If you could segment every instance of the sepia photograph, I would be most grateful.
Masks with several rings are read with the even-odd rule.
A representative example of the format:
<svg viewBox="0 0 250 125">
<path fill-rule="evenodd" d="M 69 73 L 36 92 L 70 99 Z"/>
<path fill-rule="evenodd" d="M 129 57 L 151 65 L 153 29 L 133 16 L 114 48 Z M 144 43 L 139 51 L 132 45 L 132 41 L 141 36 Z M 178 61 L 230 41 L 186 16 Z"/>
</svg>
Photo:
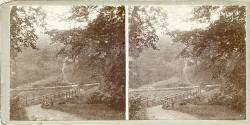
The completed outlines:
<svg viewBox="0 0 250 125">
<path fill-rule="evenodd" d="M 129 6 L 128 11 L 129 67 L 129 119 L 132 120 L 246 120 L 246 31 L 245 27 L 246 23 L 246 7 L 238 5 L 220 5 L 216 6 L 212 5 L 168 5 L 162 6 L 140 5 L 138 6 Z"/>
<path fill-rule="evenodd" d="M 163 0 L 119 0 L 115 1 L 111 0 L 104 1 L 100 0 L 76 0 L 72 1 L 62 0 L 12 0 L 0 2 L 0 49 L 1 113 L 0 119 L 2 124 L 11 125 L 66 125 L 99 124 L 103 125 L 114 124 L 126 125 L 131 123 L 135 125 L 143 124 L 147 125 L 156 124 L 176 124 L 191 125 L 195 124 L 214 125 L 233 124 L 245 125 L 249 124 L 249 106 L 250 102 L 249 93 L 249 71 L 250 46 L 249 42 L 250 24 L 250 1 L 232 0 L 193 1 Z"/>
<path fill-rule="evenodd" d="M 58 6 L 32 5 L 16 5 L 10 7 L 10 102 L 10 121 L 51 121 L 98 120 L 125 120 L 125 39 L 125 6 L 111 6 L 93 5 L 89 6 L 77 5 L 68 6 L 62 5 Z"/>
</svg>

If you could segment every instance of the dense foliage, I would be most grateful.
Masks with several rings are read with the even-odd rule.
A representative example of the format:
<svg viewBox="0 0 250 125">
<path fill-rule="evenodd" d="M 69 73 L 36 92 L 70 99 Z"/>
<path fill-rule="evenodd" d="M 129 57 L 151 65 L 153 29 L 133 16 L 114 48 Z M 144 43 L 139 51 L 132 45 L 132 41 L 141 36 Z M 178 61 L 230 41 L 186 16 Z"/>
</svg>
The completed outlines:
<svg viewBox="0 0 250 125">
<path fill-rule="evenodd" d="M 140 78 L 139 73 L 139 69 L 138 65 L 136 61 L 142 52 L 145 48 L 151 48 L 155 50 L 157 50 L 158 49 L 156 44 L 159 40 L 159 33 L 157 32 L 157 28 L 158 29 L 165 32 L 162 33 L 167 33 L 167 27 L 166 29 L 167 24 L 165 20 L 166 20 L 167 16 L 166 14 L 161 7 L 145 6 L 131 6 L 129 9 L 129 15 L 128 13 L 129 23 L 129 46 L 130 66 L 129 64 L 130 72 L 129 77 L 131 86 L 138 86 L 143 82 Z"/>
<path fill-rule="evenodd" d="M 138 57 L 141 52 L 142 52 L 143 48 L 150 48 L 157 49 L 156 43 L 158 42 L 159 38 L 159 37 L 157 33 L 157 29 L 162 29 L 163 33 L 166 33 L 167 31 L 166 27 L 167 25 L 166 21 L 165 21 L 167 17 L 166 13 L 159 7 L 137 6 L 133 6 L 129 8 L 129 41 L 130 45 L 129 48 L 130 56 L 134 57 Z"/>
<path fill-rule="evenodd" d="M 24 107 L 20 104 L 20 100 L 17 98 L 10 100 L 10 108 L 11 106 L 10 111 L 10 120 L 28 120 L 27 116 L 26 115 L 26 111 Z"/>
<path fill-rule="evenodd" d="M 196 20 L 202 22 L 209 22 L 210 24 L 207 28 L 203 29 L 197 29 L 189 31 L 175 31 L 170 33 L 170 34 L 175 42 L 180 42 L 186 45 L 186 47 L 183 52 L 182 56 L 201 62 L 199 65 L 203 67 L 202 69 L 212 73 L 212 79 L 218 79 L 222 85 L 222 95 L 229 95 L 233 98 L 235 98 L 234 95 L 239 96 L 243 96 L 240 102 L 243 106 L 245 102 L 245 92 L 246 86 L 245 77 L 245 67 L 246 61 L 245 52 L 245 48 L 246 40 L 245 42 L 246 33 L 245 28 L 246 8 L 243 6 L 228 6 L 222 7 L 203 6 L 195 8 L 193 20 Z M 219 17 L 217 20 L 211 20 L 211 14 L 217 13 Z M 231 93 L 237 93 L 242 95 L 232 94 Z M 199 72 L 199 70 L 196 71 Z"/>
<path fill-rule="evenodd" d="M 22 51 L 22 48 L 26 47 L 30 47 L 34 49 L 37 49 L 36 45 L 36 41 L 38 38 L 37 34 L 35 33 L 36 29 L 36 28 L 40 27 L 44 28 L 44 27 L 46 24 L 44 20 L 44 18 L 47 16 L 41 11 L 41 7 L 36 7 L 38 8 L 32 7 L 28 7 L 30 8 L 24 7 L 14 6 L 11 8 L 10 17 L 10 44 L 11 56 L 12 58 L 16 57 L 18 53 Z"/>
<path fill-rule="evenodd" d="M 130 120 L 141 120 L 145 119 L 143 120 L 147 119 L 146 113 L 146 109 L 145 100 L 142 96 L 135 94 L 130 94 L 129 99 L 129 116 Z"/>
<path fill-rule="evenodd" d="M 76 64 L 77 68 L 81 69 L 83 65 L 87 65 L 93 69 L 93 77 L 98 77 L 102 79 L 101 88 L 100 94 L 102 95 L 102 102 L 107 104 L 115 108 L 120 109 L 125 109 L 125 11 L 124 6 L 120 6 L 116 7 L 107 6 L 99 8 L 90 6 L 89 7 L 79 6 L 75 6 L 72 11 L 75 13 L 69 18 L 75 19 L 80 22 L 86 23 L 86 19 L 80 20 L 81 17 L 85 18 L 91 12 L 85 12 L 91 9 L 98 9 L 98 13 L 96 18 L 92 20 L 87 20 L 88 24 L 86 28 L 81 28 L 81 27 L 64 31 L 60 31 L 54 30 L 47 32 L 51 37 L 53 41 L 64 43 L 65 47 L 60 51 L 59 55 L 63 55 L 68 57 L 72 59 Z"/>
</svg>

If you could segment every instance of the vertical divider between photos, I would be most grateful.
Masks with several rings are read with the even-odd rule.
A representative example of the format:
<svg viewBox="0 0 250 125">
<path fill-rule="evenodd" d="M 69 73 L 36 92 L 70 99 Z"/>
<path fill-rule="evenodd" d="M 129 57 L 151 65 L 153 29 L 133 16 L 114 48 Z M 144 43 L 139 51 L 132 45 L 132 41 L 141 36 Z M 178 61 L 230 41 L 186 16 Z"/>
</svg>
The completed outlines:
<svg viewBox="0 0 250 125">
<path fill-rule="evenodd" d="M 246 8 L 246 26 L 245 24 L 246 34 L 249 34 L 247 35 L 246 36 L 246 40 L 245 39 L 246 43 L 246 76 L 249 76 L 249 61 L 250 55 L 249 57 L 250 50 L 249 52 L 250 46 L 249 42 L 246 41 L 250 41 L 249 40 L 250 28 L 249 24 L 250 18 L 250 11 L 249 6 L 250 8 L 250 2 L 248 2 Z M 250 97 L 250 95 L 249 97 L 250 93 L 249 92 L 250 88 L 249 81 L 250 81 L 249 77 L 246 77 L 246 116 L 249 116 L 250 114 L 249 106 L 250 102 L 249 103 Z M 248 118 L 250 117 L 245 117 Z"/>
<path fill-rule="evenodd" d="M 125 65 L 126 77 L 125 93 L 126 101 L 125 100 L 126 104 L 125 119 L 128 120 L 129 120 L 129 90 L 128 92 L 129 84 L 129 41 L 128 26 L 128 5 L 125 5 L 125 55 L 126 53 L 125 58 L 126 56 L 125 61 L 126 61 Z"/>
</svg>

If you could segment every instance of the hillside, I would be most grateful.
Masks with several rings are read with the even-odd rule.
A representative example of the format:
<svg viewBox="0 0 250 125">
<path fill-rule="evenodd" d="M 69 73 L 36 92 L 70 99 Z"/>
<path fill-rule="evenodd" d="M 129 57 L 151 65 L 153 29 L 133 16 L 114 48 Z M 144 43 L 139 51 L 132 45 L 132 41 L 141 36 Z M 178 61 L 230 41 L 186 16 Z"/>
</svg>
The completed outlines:
<svg viewBox="0 0 250 125">
<path fill-rule="evenodd" d="M 185 68 L 185 63 L 184 58 L 180 57 L 177 57 L 180 52 L 181 52 L 183 48 L 182 44 L 173 43 L 171 39 L 166 37 L 161 37 L 157 45 L 159 50 L 155 50 L 148 48 L 144 49 L 140 55 L 140 57 L 136 59 L 133 63 L 132 61 L 133 68 L 130 69 L 130 73 L 134 73 L 137 77 L 135 78 L 131 77 L 130 80 L 130 87 L 132 88 L 143 87 L 156 87 L 154 88 L 167 87 L 188 86 L 200 84 L 200 82 L 208 81 L 212 80 L 211 79 L 208 73 L 201 67 L 196 67 L 193 63 L 187 62 L 186 66 Z"/>
<path fill-rule="evenodd" d="M 45 35 L 41 36 L 40 36 L 37 42 L 37 48 L 39 49 L 35 50 L 30 48 L 24 48 L 22 52 L 14 59 L 11 60 L 11 88 L 20 87 L 32 87 L 51 86 L 62 85 L 67 84 L 73 82 L 78 82 L 85 83 L 96 82 L 92 80 L 90 80 L 91 72 L 89 68 L 88 70 L 87 65 L 85 70 L 82 70 L 74 69 L 74 64 L 66 64 L 63 69 L 65 74 L 64 77 L 62 72 L 63 62 L 64 57 L 60 56 L 57 56 L 57 54 L 64 45 L 59 43 L 55 43 L 51 44 L 51 40 L 49 36 Z M 66 79 L 68 83 L 65 83 Z M 84 77 L 81 75 L 84 74 Z"/>
</svg>

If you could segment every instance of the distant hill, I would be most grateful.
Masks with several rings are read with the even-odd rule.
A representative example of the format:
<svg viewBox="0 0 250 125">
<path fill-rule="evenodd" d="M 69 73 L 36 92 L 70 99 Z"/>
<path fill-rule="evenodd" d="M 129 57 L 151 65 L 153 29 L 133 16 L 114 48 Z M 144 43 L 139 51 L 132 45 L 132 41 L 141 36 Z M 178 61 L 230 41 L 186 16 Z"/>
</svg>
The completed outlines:
<svg viewBox="0 0 250 125">
<path fill-rule="evenodd" d="M 177 56 L 181 51 L 183 48 L 183 44 L 173 43 L 171 39 L 167 37 L 161 37 L 158 44 L 157 45 L 159 49 L 160 50 L 155 50 L 148 48 L 143 50 L 143 52 L 141 53 L 139 58 L 135 59 L 132 65 L 135 65 L 132 67 L 136 69 L 130 69 L 130 73 L 134 72 L 134 74 L 138 75 L 134 78 L 130 78 L 130 87 L 132 88 L 143 87 L 155 87 L 153 88 L 166 87 L 187 86 L 199 84 L 202 81 L 210 81 L 209 73 L 203 70 L 198 71 L 194 65 L 193 64 L 189 64 L 186 70 L 186 73 L 190 83 L 185 81 L 183 72 L 184 64 L 184 59 L 180 57 L 181 58 L 177 58 Z"/>
<path fill-rule="evenodd" d="M 11 88 L 14 88 L 18 86 L 29 87 L 32 85 L 39 86 L 43 84 L 47 86 L 51 83 L 52 84 L 56 84 L 60 85 L 63 81 L 62 72 L 63 58 L 61 57 L 57 57 L 57 54 L 59 51 L 64 45 L 59 43 L 55 43 L 51 44 L 51 40 L 49 36 L 47 35 L 43 35 L 38 38 L 37 43 L 38 50 L 36 50 L 29 48 L 24 48 L 22 52 L 18 54 L 18 56 L 13 60 L 11 60 Z M 73 64 L 68 64 L 65 68 L 66 74 L 65 72 L 67 79 L 71 82 L 78 82 L 85 83 L 96 82 L 90 79 L 91 72 L 86 65 L 86 69 L 82 71 L 77 69 L 71 70 L 67 70 L 73 67 Z"/>
</svg>

